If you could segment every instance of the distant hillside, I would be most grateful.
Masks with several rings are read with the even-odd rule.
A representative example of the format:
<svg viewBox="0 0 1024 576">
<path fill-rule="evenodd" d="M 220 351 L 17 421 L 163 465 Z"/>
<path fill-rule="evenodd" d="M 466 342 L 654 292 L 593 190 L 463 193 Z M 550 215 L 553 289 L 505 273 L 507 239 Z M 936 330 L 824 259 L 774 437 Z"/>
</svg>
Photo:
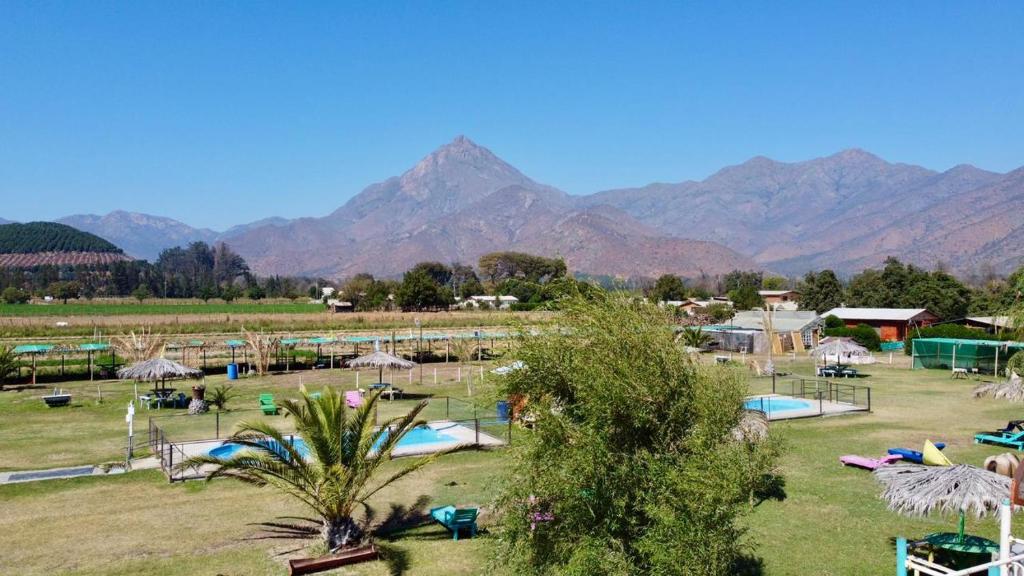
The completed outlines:
<svg viewBox="0 0 1024 576">
<path fill-rule="evenodd" d="M 64 266 L 89 265 L 102 265 L 130 259 L 115 245 L 94 235 L 63 224 L 48 222 L 33 222 L 24 224 L 14 223 L 0 225 L 0 268 L 27 268 L 46 265 Z"/>
<path fill-rule="evenodd" d="M 400 176 L 370 186 L 333 213 L 323 218 L 304 218 L 277 225 L 254 227 L 224 239 L 259 273 L 345 277 L 362 271 L 385 277 L 396 277 L 419 261 L 475 262 L 483 253 L 508 250 L 563 257 L 571 271 L 626 276 L 656 276 L 668 272 L 689 276 L 724 274 L 733 269 L 761 269 L 757 263 L 719 244 L 671 237 L 642 224 L 623 211 L 604 206 L 577 206 L 577 199 L 557 189 L 537 183 L 483 147 L 460 137 L 430 154 Z"/>
<path fill-rule="evenodd" d="M 122 253 L 122 250 L 110 242 L 90 233 L 84 232 L 67 225 L 49 222 L 33 222 L 24 224 L 16 223 L 0 225 L 0 254 L 23 254 L 49 252 Z"/>
<path fill-rule="evenodd" d="M 105 215 L 80 214 L 61 218 L 59 222 L 91 233 L 115 243 L 132 256 L 154 261 L 162 250 L 177 246 L 183 246 L 195 241 L 203 241 L 212 244 L 217 238 L 219 233 L 208 229 L 197 229 L 169 218 L 122 211 L 115 211 Z"/>
</svg>

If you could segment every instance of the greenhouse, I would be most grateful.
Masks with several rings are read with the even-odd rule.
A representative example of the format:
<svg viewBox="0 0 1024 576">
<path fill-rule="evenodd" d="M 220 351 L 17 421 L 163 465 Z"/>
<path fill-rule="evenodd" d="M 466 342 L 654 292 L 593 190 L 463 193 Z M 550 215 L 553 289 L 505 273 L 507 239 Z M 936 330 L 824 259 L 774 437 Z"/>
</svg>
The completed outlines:
<svg viewBox="0 0 1024 576">
<path fill-rule="evenodd" d="M 954 368 L 960 368 L 973 372 L 994 374 L 999 370 L 999 366 L 1005 366 L 1006 361 L 1016 352 L 1024 349 L 1024 342 L 943 338 L 917 338 L 912 341 L 912 352 L 913 368 L 938 368 L 950 370 Z"/>
</svg>

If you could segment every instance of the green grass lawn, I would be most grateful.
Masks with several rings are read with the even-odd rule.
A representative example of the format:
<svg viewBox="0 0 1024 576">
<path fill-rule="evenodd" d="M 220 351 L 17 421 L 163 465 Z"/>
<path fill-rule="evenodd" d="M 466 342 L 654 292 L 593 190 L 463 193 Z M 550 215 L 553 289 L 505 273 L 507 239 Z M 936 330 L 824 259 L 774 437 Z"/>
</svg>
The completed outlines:
<svg viewBox="0 0 1024 576">
<path fill-rule="evenodd" d="M 63 408 L 48 408 L 39 396 L 50 392 L 46 387 L 13 389 L 0 392 L 0 471 L 38 469 L 97 463 L 123 459 L 127 440 L 127 426 L 124 420 L 127 404 L 135 395 L 136 384 L 108 379 L 94 382 L 80 381 L 58 384 L 73 395 L 71 406 Z M 278 399 L 298 397 L 300 384 L 312 391 L 328 386 L 337 391 L 355 390 L 357 377 L 355 371 L 338 369 L 310 371 L 265 377 L 243 378 L 229 383 L 224 374 L 206 378 L 207 389 L 230 384 L 235 396 L 218 417 L 215 409 L 202 417 L 185 416 L 186 410 L 137 408 L 135 425 L 137 444 L 145 440 L 150 416 L 175 441 L 217 438 L 218 424 L 220 437 L 227 436 L 237 422 L 247 419 L 267 419 L 285 428 L 291 424 L 282 416 L 265 416 L 257 410 L 259 394 L 270 392 Z M 472 389 L 468 383 L 469 364 L 462 369 L 462 382 L 457 382 L 456 364 L 424 365 L 423 386 L 419 384 L 419 371 L 413 372 L 411 383 L 408 372 L 395 372 L 393 381 L 408 394 L 405 399 L 392 401 L 384 400 L 379 404 L 379 418 L 384 419 L 404 413 L 424 399 L 430 403 L 420 416 L 429 420 L 473 418 L 475 404 L 480 414 L 493 413 L 494 399 L 486 380 L 483 388 L 479 384 L 479 368 L 475 366 Z M 359 372 L 359 384 L 364 389 L 379 377 L 376 371 Z M 179 381 L 166 384 L 189 396 L 194 381 Z M 145 394 L 152 385 L 138 384 L 139 394 Z M 438 383 L 433 383 L 436 368 Z"/>
<path fill-rule="evenodd" d="M 879 487 L 868 472 L 843 468 L 836 459 L 843 454 L 881 455 L 892 445 L 919 449 L 925 439 L 947 442 L 946 454 L 955 462 L 977 464 L 1001 449 L 971 443 L 974 431 L 1002 426 L 1008 419 L 1021 417 L 1024 408 L 1001 401 L 971 398 L 972 381 L 953 380 L 943 371 L 916 371 L 880 365 L 861 370 L 868 375 L 855 383 L 872 386 L 873 413 L 772 423 L 773 431 L 783 438 L 787 450 L 780 467 L 785 477 L 785 499 L 760 503 L 742 520 L 749 528 L 748 541 L 767 575 L 852 575 L 892 573 L 894 565 L 893 538 L 955 529 L 956 518 L 907 519 L 885 510 Z M 278 494 L 227 481 L 168 485 L 159 472 L 135 472 L 127 475 L 0 486 L 0 551 L 0 573 L 49 574 L 281 574 L 288 553 L 304 546 L 302 542 L 258 539 L 257 523 L 302 511 Z M 101 383 L 105 403 L 96 405 L 95 385 L 75 384 L 76 406 L 62 410 L 47 409 L 38 398 L 39 390 L 0 392 L 0 468 L 9 470 L 92 463 L 118 458 L 124 440 L 123 405 L 131 394 L 129 383 Z M 420 510 L 447 503 L 488 506 L 497 489 L 504 460 L 502 451 L 454 454 L 382 495 L 376 506 L 384 516 L 392 506 Z M 335 574 L 482 574 L 497 537 L 492 533 L 455 543 L 439 528 L 428 523 L 380 540 L 394 549 L 390 560 L 339 571 Z M 337 369 L 239 381 L 235 408 L 254 406 L 259 392 L 270 391 L 280 398 L 296 394 L 300 379 L 311 388 L 328 385 L 351 390 L 355 374 Z M 437 386 L 432 383 L 432 367 L 426 368 L 423 387 L 397 376 L 396 380 L 412 394 L 463 397 L 487 411 L 494 408 L 487 384 L 474 383 L 472 398 L 466 382 L 457 383 L 444 371 Z M 206 436 L 209 421 L 177 417 L 180 435 Z M 970 520 L 970 532 L 995 539 L 998 525 L 994 519 Z M 381 418 L 408 408 L 415 400 L 381 402 Z M 782 362 L 779 369 L 810 375 L 810 364 Z M 771 379 L 751 379 L 752 393 L 769 391 Z M 427 411 L 431 419 L 442 411 L 441 401 L 433 401 Z M 235 410 L 223 422 L 249 414 Z M 1024 532 L 1024 523 L 1015 522 L 1017 532 Z"/>
</svg>

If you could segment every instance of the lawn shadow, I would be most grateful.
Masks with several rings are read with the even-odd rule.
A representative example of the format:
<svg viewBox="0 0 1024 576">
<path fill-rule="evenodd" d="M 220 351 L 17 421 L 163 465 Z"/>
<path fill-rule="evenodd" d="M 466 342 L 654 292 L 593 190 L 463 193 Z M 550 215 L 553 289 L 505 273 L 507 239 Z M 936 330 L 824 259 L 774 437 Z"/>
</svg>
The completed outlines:
<svg viewBox="0 0 1024 576">
<path fill-rule="evenodd" d="M 729 573 L 734 576 L 763 576 L 765 573 L 764 561 L 760 558 L 749 554 L 741 554 L 732 564 Z"/>
<path fill-rule="evenodd" d="M 370 531 L 376 537 L 389 537 L 406 530 L 424 525 L 431 520 L 430 515 L 422 512 L 431 502 L 431 496 L 421 494 L 411 506 L 392 503 L 386 517 Z M 374 524 L 376 517 L 376 511 L 367 506 L 365 522 L 367 526 Z"/>
<path fill-rule="evenodd" d="M 752 506 L 756 507 L 768 500 L 783 501 L 788 497 L 785 489 L 786 480 L 782 475 L 774 474 L 765 474 L 752 493 Z"/>
<path fill-rule="evenodd" d="M 388 543 L 374 543 L 380 553 L 381 560 L 387 565 L 389 574 L 393 576 L 399 576 L 406 573 L 409 569 L 411 565 L 408 552 L 405 550 Z"/>
</svg>

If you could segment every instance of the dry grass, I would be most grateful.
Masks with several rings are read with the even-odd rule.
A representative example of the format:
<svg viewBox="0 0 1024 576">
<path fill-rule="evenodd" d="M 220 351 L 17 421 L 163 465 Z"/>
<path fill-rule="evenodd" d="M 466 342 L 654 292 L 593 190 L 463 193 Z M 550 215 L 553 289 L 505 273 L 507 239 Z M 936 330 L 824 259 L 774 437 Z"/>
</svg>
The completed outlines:
<svg viewBox="0 0 1024 576">
<path fill-rule="evenodd" d="M 217 333 L 230 333 L 237 336 L 243 328 L 276 332 L 315 332 L 324 333 L 339 330 L 407 331 L 413 329 L 417 319 L 421 320 L 424 330 L 448 328 L 473 328 L 545 323 L 551 319 L 549 312 L 470 311 L 414 313 L 394 312 L 375 312 L 336 314 L 321 311 L 297 313 L 261 313 L 250 307 L 239 307 L 214 313 L 196 313 L 193 307 L 188 307 L 189 312 L 175 312 L 173 306 L 156 306 L 144 313 L 135 313 L 130 304 L 123 304 L 117 314 L 103 313 L 78 315 L 63 313 L 60 306 L 52 306 L 52 313 L 45 315 L 0 315 L 0 338 L 45 338 L 92 335 L 97 331 L 110 334 L 118 334 L 143 326 L 149 327 L 154 333 L 172 335 L 191 335 Z M 59 321 L 66 322 L 66 326 L 58 327 L 54 324 Z"/>
<path fill-rule="evenodd" d="M 914 537 L 955 528 L 955 518 L 906 518 L 889 511 L 880 496 L 882 488 L 867 472 L 840 467 L 837 458 L 845 453 L 877 456 L 893 445 L 919 448 L 926 438 L 947 443 L 946 453 L 953 462 L 980 465 L 985 457 L 1005 450 L 972 443 L 972 434 L 1022 416 L 1023 406 L 989 398 L 972 399 L 973 380 L 953 380 L 943 371 L 917 371 L 877 364 L 860 370 L 869 376 L 855 383 L 873 386 L 873 413 L 770 424 L 773 431 L 781 435 L 788 449 L 782 463 L 786 498 L 762 503 L 744 520 L 767 575 L 857 575 L 891 573 L 895 560 L 891 539 L 898 535 Z M 276 554 L 292 546 L 288 542 L 244 539 L 256 531 L 246 523 L 265 521 L 275 515 L 298 510 L 276 494 L 226 482 L 167 485 L 158 473 L 132 473 L 127 476 L 47 482 L 18 486 L 0 486 L 4 512 L 0 517 L 0 573 L 147 574 L 281 574 L 283 561 Z M 116 453 L 117 442 L 102 436 L 123 427 L 121 406 L 109 411 L 86 406 L 62 412 L 63 419 L 50 416 L 45 407 L 29 409 L 8 399 L 24 393 L 0 393 L 0 455 L 3 465 L 37 463 L 56 445 L 67 445 L 63 462 L 80 463 L 83 451 Z M 504 458 L 500 452 L 452 455 L 386 494 L 380 505 L 412 506 L 422 494 L 432 503 L 488 504 Z M 404 532 L 391 543 L 405 555 L 406 569 L 395 569 L 381 561 L 336 574 L 481 574 L 494 543 L 493 535 L 455 543 L 437 527 L 429 525 Z M 346 371 L 319 371 L 241 381 L 238 385 L 245 395 L 237 406 L 253 403 L 260 390 L 293 395 L 299 384 L 354 386 L 354 374 Z M 411 391 L 466 395 L 466 383 L 451 382 L 456 366 L 435 387 L 431 369 L 427 367 L 424 387 L 404 385 Z M 969 532 L 993 539 L 998 531 L 993 519 L 968 520 Z M 11 439 L 11 420 L 30 423 L 35 434 L 49 440 Z M 776 360 L 777 369 L 811 375 L 810 362 Z M 771 378 L 753 378 L 751 392 L 769 392 Z M 398 401 L 381 405 L 397 412 L 410 404 Z M 1024 521 L 1016 520 L 1015 532 L 1024 532 Z M 896 356 L 897 366 L 907 364 L 906 357 Z M 474 398 L 484 397 L 476 386 Z"/>
</svg>

